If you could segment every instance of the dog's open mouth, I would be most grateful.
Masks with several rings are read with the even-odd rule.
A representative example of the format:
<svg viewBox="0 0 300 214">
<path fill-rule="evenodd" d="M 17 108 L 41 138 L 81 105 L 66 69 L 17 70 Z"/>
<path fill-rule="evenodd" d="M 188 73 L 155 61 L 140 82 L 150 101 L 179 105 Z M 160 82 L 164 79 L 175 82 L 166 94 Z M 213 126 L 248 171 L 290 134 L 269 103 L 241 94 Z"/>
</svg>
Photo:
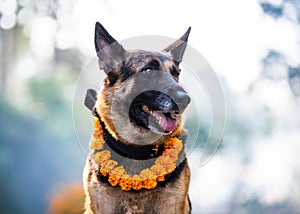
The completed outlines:
<svg viewBox="0 0 300 214">
<path fill-rule="evenodd" d="M 179 110 L 177 106 L 173 100 L 167 95 L 161 92 L 153 91 L 148 91 L 141 94 L 134 99 L 130 107 L 129 112 L 130 121 L 135 125 L 152 131 L 159 134 L 168 134 L 174 131 L 178 124 L 179 114 Z"/>
<path fill-rule="evenodd" d="M 170 112 L 158 111 L 151 110 L 147 105 L 142 105 L 142 109 L 149 117 L 149 121 L 148 128 L 155 132 L 171 132 L 175 130 L 177 121 L 175 112 L 173 111 Z"/>
</svg>

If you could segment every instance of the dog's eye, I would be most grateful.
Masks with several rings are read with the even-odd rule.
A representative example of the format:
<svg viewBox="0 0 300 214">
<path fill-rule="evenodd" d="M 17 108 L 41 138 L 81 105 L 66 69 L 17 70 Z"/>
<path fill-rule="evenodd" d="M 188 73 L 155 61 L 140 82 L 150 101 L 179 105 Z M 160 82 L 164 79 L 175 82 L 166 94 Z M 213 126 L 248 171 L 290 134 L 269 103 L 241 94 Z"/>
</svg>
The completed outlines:
<svg viewBox="0 0 300 214">
<path fill-rule="evenodd" d="M 143 72 L 148 75 L 151 75 L 153 72 L 154 71 L 150 68 L 146 68 L 148 69 L 143 69 Z"/>
<path fill-rule="evenodd" d="M 150 75 L 152 74 L 154 70 L 159 70 L 159 68 L 160 64 L 158 60 L 154 59 L 151 60 L 140 70 L 146 74 Z"/>
</svg>

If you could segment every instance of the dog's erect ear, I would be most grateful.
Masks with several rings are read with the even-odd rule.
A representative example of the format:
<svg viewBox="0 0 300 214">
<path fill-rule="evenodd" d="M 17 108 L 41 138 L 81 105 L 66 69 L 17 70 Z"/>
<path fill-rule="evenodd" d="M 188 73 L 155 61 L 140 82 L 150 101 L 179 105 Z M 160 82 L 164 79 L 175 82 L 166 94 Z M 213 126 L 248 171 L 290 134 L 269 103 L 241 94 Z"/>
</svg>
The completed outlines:
<svg viewBox="0 0 300 214">
<path fill-rule="evenodd" d="M 191 27 L 189 27 L 185 34 L 180 38 L 163 50 L 163 52 L 166 52 L 170 54 L 173 60 L 179 64 L 182 61 L 183 57 L 187 44 L 188 39 L 191 29 Z"/>
<path fill-rule="evenodd" d="M 95 26 L 95 37 L 94 39 L 96 52 L 99 59 L 99 63 L 100 69 L 103 69 L 106 73 L 107 74 L 110 81 L 110 84 L 114 84 L 114 82 L 118 79 L 120 67 L 122 62 L 124 61 L 125 55 L 125 50 L 107 31 L 98 21 Z"/>
</svg>

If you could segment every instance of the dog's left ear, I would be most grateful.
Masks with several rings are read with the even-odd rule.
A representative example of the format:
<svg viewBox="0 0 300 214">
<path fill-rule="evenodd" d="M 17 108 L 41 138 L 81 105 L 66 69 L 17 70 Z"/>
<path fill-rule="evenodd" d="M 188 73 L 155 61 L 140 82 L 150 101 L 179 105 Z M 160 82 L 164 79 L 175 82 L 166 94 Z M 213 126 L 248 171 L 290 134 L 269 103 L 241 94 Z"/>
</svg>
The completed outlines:
<svg viewBox="0 0 300 214">
<path fill-rule="evenodd" d="M 95 37 L 94 39 L 96 52 L 99 59 L 99 63 L 100 69 L 103 69 L 108 76 L 111 86 L 117 80 L 120 74 L 120 67 L 125 58 L 125 50 L 107 31 L 98 21 L 95 26 Z"/>
<path fill-rule="evenodd" d="M 191 29 L 191 27 L 189 27 L 185 34 L 173 43 L 163 50 L 163 52 L 165 52 L 169 53 L 172 58 L 175 62 L 179 64 L 182 61 L 183 57 L 187 44 L 188 39 Z"/>
</svg>

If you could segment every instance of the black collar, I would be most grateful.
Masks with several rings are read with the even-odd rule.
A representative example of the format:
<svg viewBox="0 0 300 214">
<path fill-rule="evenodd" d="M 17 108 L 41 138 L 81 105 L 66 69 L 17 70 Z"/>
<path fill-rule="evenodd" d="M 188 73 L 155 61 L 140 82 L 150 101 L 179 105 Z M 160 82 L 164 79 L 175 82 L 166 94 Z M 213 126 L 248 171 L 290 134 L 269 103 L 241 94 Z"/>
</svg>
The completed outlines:
<svg viewBox="0 0 300 214">
<path fill-rule="evenodd" d="M 99 115 L 95 110 L 94 114 L 98 117 L 103 131 L 103 135 L 105 143 L 115 152 L 122 156 L 127 158 L 141 160 L 145 160 L 157 157 L 161 155 L 164 149 L 164 145 L 162 144 L 158 146 L 154 145 L 141 145 L 143 146 L 135 145 L 129 145 L 115 139 L 109 132 L 106 128 L 104 123 L 101 119 Z"/>
</svg>

